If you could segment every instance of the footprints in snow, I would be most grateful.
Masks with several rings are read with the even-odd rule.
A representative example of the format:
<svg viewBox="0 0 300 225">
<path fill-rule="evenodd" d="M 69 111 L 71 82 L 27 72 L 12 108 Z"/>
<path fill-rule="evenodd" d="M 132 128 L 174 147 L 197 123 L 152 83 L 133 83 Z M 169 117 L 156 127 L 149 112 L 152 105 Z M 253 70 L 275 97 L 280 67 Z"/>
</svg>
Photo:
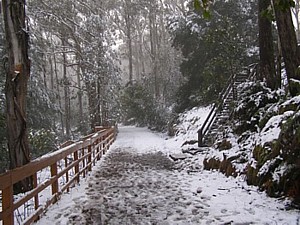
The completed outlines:
<svg viewBox="0 0 300 225">
<path fill-rule="evenodd" d="M 210 207 L 205 198 L 194 201 L 188 196 L 192 194 L 188 185 L 182 186 L 182 181 L 179 180 L 178 171 L 175 171 L 175 164 L 166 156 L 161 153 L 154 153 L 142 155 L 134 155 L 127 152 L 117 152 L 108 156 L 101 167 L 99 171 L 95 172 L 94 177 L 91 181 L 92 185 L 88 188 L 87 193 L 96 206 L 94 211 L 95 215 L 103 215 L 102 224 L 175 224 L 180 224 L 181 220 L 183 225 L 189 220 L 193 225 L 209 214 L 208 208 Z M 99 196 L 103 196 L 100 204 L 97 203 Z"/>
</svg>

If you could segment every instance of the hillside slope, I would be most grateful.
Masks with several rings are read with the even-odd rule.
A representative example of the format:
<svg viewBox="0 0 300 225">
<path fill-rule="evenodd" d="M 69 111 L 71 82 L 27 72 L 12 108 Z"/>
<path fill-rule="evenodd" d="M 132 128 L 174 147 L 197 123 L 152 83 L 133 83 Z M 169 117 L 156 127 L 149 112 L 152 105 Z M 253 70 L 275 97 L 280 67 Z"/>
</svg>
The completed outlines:
<svg viewBox="0 0 300 225">
<path fill-rule="evenodd" d="M 245 176 L 247 183 L 259 186 L 260 190 L 265 190 L 268 195 L 275 197 L 286 196 L 292 199 L 292 203 L 293 207 L 299 207 L 300 201 L 300 96 L 292 97 L 287 97 L 283 90 L 272 91 L 260 83 L 249 82 L 242 84 L 239 88 L 243 89 L 243 94 L 237 104 L 232 116 L 232 126 L 220 135 L 209 154 L 204 161 L 204 165 L 206 169 L 217 169 L 229 176 Z"/>
</svg>

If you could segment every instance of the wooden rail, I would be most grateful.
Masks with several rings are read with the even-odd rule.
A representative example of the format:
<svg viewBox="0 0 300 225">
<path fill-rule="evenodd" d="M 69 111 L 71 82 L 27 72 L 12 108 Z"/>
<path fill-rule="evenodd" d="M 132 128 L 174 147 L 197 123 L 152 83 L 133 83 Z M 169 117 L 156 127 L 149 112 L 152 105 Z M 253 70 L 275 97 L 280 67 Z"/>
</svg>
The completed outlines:
<svg viewBox="0 0 300 225">
<path fill-rule="evenodd" d="M 61 194 L 66 191 L 69 191 L 70 186 L 80 181 L 81 177 L 85 177 L 95 164 L 108 149 L 115 139 L 117 127 L 111 127 L 109 128 L 96 128 L 94 133 L 85 137 L 80 141 L 72 143 L 65 143 L 62 148 L 54 152 L 41 157 L 23 166 L 7 172 L 0 175 L 0 189 L 2 193 L 2 210 L 0 206 L 0 224 L 7 225 L 11 225 L 15 224 L 15 214 L 21 206 L 24 208 L 31 204 L 32 208 L 31 212 L 27 212 L 20 223 L 23 224 L 30 224 L 37 220 L 47 207 L 56 202 Z M 33 189 L 22 196 L 14 200 L 13 189 L 13 185 L 18 182 L 29 177 L 33 178 Z M 49 178 L 39 181 L 38 177 L 41 171 L 49 171 Z M 42 203 L 40 194 L 45 191 L 52 192 L 48 194 L 49 198 Z"/>
</svg>

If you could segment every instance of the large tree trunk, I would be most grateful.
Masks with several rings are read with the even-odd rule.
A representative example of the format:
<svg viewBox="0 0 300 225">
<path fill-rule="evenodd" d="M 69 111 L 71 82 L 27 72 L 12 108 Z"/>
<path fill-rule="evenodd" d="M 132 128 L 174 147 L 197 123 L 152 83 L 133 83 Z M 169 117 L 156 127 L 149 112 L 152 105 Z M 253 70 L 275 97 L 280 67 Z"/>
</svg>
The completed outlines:
<svg viewBox="0 0 300 225">
<path fill-rule="evenodd" d="M 30 74 L 30 62 L 28 56 L 28 39 L 27 28 L 25 24 L 25 1 L 2 0 L 2 2 L 7 46 L 8 58 L 8 64 L 6 74 L 6 87 L 5 91 L 6 97 L 6 110 L 7 126 L 8 144 L 10 163 L 10 168 L 12 169 L 27 164 L 30 160 L 30 153 L 27 132 L 26 109 L 27 84 Z M 29 178 L 18 183 L 14 187 L 15 192 L 22 192 L 30 190 L 32 187 L 32 183 L 30 178 Z"/>
<path fill-rule="evenodd" d="M 260 52 L 259 50 L 260 60 L 260 78 L 265 79 L 268 87 L 269 87 L 274 90 L 280 86 L 280 79 L 276 78 L 274 54 L 272 28 L 271 20 L 270 20 L 263 14 L 264 10 L 265 12 L 271 4 L 271 0 L 259 0 L 259 4 L 258 2 L 259 8 L 258 18 L 259 26 L 259 46 Z"/>
<path fill-rule="evenodd" d="M 282 53 L 288 80 L 289 84 L 290 84 L 292 79 L 300 80 L 300 74 L 297 70 L 300 63 L 298 51 L 297 44 L 296 36 L 291 15 L 291 11 L 289 7 L 283 8 L 278 5 L 284 5 L 285 0 L 273 0 L 274 4 L 276 20 L 281 45 Z M 289 85 L 289 89 L 292 96 L 295 96 L 297 93 L 297 89 L 294 89 L 292 85 Z"/>
</svg>

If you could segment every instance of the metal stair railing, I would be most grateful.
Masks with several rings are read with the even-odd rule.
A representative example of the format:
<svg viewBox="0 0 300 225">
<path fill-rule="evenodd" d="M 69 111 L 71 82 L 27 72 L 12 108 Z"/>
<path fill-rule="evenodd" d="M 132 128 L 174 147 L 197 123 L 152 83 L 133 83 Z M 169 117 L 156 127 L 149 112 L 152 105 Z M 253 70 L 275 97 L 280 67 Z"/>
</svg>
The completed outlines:
<svg viewBox="0 0 300 225">
<path fill-rule="evenodd" d="M 226 100 L 230 94 L 231 92 L 233 96 L 233 100 L 237 100 L 237 92 L 235 84 L 236 79 L 238 75 L 234 74 L 235 75 L 231 75 L 227 82 L 218 99 L 213 105 L 206 119 L 198 131 L 198 145 L 199 147 L 204 146 L 204 138 L 208 133 L 216 119 L 218 113 L 222 110 Z M 255 80 L 256 72 L 257 68 L 257 64 L 252 64 L 247 67 L 247 79 L 254 80 Z"/>
<path fill-rule="evenodd" d="M 212 108 L 209 113 L 206 119 L 198 131 L 198 145 L 199 147 L 203 146 L 204 143 L 203 142 L 204 137 L 208 132 L 216 118 L 218 112 L 222 109 L 226 99 L 230 93 L 234 84 L 235 75 L 232 75 L 231 76 L 228 80 L 225 87 L 219 96 L 218 100 L 214 103 Z"/>
</svg>

